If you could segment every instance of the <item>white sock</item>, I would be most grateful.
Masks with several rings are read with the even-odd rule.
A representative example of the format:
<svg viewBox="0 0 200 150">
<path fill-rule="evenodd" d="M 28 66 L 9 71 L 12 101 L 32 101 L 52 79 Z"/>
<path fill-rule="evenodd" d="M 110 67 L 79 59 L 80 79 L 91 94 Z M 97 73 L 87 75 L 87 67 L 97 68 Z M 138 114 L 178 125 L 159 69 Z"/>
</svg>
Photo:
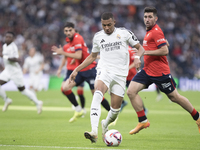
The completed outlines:
<svg viewBox="0 0 200 150">
<path fill-rule="evenodd" d="M 5 92 L 1 87 L 0 85 L 0 95 L 5 102 L 7 98 L 7 96 Z"/>
<path fill-rule="evenodd" d="M 34 93 L 27 89 L 23 89 L 25 90 L 21 91 L 22 94 L 26 96 L 31 100 L 37 105 L 39 102 L 39 101 Z"/>
<path fill-rule="evenodd" d="M 101 102 L 103 98 L 103 93 L 101 91 L 97 90 L 94 93 L 92 102 L 91 107 L 90 114 L 90 118 L 91 122 L 92 130 L 95 134 L 98 134 L 98 127 L 99 121 L 101 114 Z"/>
<path fill-rule="evenodd" d="M 79 105 L 75 107 L 75 111 L 80 112 L 82 109 L 80 105 Z"/>
<path fill-rule="evenodd" d="M 117 117 L 120 111 L 120 108 L 116 109 L 114 109 L 111 107 L 110 106 L 110 111 L 109 111 L 105 121 L 104 123 L 104 127 L 105 125 L 107 128 L 108 125 L 114 121 L 115 121 L 115 120 Z"/>
<path fill-rule="evenodd" d="M 147 121 L 147 119 L 141 122 L 142 123 L 146 123 Z"/>
</svg>

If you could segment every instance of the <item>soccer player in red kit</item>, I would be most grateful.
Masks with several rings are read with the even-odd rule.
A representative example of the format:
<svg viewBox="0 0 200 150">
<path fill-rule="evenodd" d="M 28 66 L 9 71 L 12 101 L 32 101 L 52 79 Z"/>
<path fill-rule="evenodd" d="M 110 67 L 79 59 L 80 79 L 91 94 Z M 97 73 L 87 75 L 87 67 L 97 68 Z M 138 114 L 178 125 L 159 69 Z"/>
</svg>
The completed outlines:
<svg viewBox="0 0 200 150">
<path fill-rule="evenodd" d="M 58 69 L 56 74 L 57 74 L 58 77 L 60 77 L 60 73 L 61 73 L 63 67 L 65 66 L 66 62 L 67 62 L 66 68 L 67 70 L 66 76 L 63 81 L 63 83 L 67 80 L 71 73 L 79 64 L 78 60 L 70 57 L 63 57 L 60 65 Z M 78 86 L 77 87 L 77 93 L 80 100 L 81 106 L 83 110 L 84 114 L 86 114 L 86 111 L 84 107 L 85 107 L 85 98 L 83 94 L 84 93 L 83 86 L 84 88 L 84 83 L 82 83 Z M 76 51 L 70 51 L 72 50 L 68 49 L 68 44 L 66 44 L 63 46 L 63 50 L 67 53 L 73 53 Z M 66 42 L 68 43 L 70 42 L 69 38 L 66 38 Z"/>
<path fill-rule="evenodd" d="M 74 93 L 72 92 L 72 88 L 75 86 L 80 86 L 78 85 L 82 84 L 85 80 L 89 85 L 93 95 L 94 91 L 94 83 L 96 75 L 96 63 L 95 61 L 93 62 L 85 68 L 80 71 L 77 76 L 74 82 L 69 82 L 69 77 L 72 72 L 74 69 L 76 67 L 81 63 L 89 56 L 88 49 L 86 45 L 82 36 L 75 31 L 74 24 L 68 21 L 64 27 L 64 33 L 66 36 L 66 41 L 68 42 L 64 47 L 64 51 L 61 45 L 59 48 L 55 46 L 52 46 L 52 52 L 53 50 L 55 54 L 66 56 L 64 57 L 68 59 L 69 62 L 71 62 L 73 58 L 75 61 L 74 65 L 72 65 L 68 64 L 68 72 L 66 78 L 65 78 L 61 88 L 62 92 L 69 100 L 74 106 L 75 107 L 75 111 L 74 116 L 68 122 L 72 122 L 83 115 L 83 111 L 81 107 L 82 106 L 79 106 L 76 100 Z M 101 103 L 105 109 L 109 111 L 110 110 L 110 106 L 106 99 L 104 97 Z"/>
<path fill-rule="evenodd" d="M 136 75 L 132 80 L 127 91 L 128 95 L 133 107 L 137 113 L 139 122 L 135 128 L 128 133 L 132 134 L 136 134 L 141 130 L 150 126 L 150 122 L 148 121 L 143 109 L 142 105 L 142 101 L 139 97 L 138 92 L 145 88 L 147 88 L 150 84 L 154 83 L 158 86 L 160 90 L 166 94 L 171 101 L 177 103 L 183 108 L 190 113 L 193 118 L 198 126 L 199 132 L 200 134 L 200 119 L 199 114 L 192 105 L 187 98 L 179 94 L 176 88 L 176 84 L 170 72 L 170 67 L 169 69 L 168 61 L 166 56 L 169 52 L 166 40 L 164 36 L 163 32 L 160 27 L 156 24 L 157 18 L 158 20 L 156 8 L 152 7 L 146 7 L 144 10 L 144 22 L 146 26 L 147 31 L 143 41 L 143 46 L 145 50 L 144 57 L 144 68 L 139 72 Z"/>
<path fill-rule="evenodd" d="M 136 57 L 137 49 L 133 48 L 129 46 L 128 50 L 129 54 L 130 62 L 129 67 L 129 71 L 128 75 L 126 79 L 126 87 L 128 88 L 129 85 L 134 76 L 137 74 L 137 71 L 135 67 L 134 60 L 135 55 Z M 124 107 L 125 105 L 126 107 L 127 103 L 125 100 L 123 100 L 121 106 L 121 110 L 119 111 L 122 111 Z M 146 115 L 147 112 L 147 110 L 144 106 L 144 105 L 143 103 L 143 107 Z"/>
</svg>

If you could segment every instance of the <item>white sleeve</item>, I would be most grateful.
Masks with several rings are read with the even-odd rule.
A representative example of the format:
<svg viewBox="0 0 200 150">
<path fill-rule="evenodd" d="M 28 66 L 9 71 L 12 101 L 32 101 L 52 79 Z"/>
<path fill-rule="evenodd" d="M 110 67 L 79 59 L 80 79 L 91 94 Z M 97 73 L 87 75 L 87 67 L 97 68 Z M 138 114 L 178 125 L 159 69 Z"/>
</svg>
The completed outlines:
<svg viewBox="0 0 200 150">
<path fill-rule="evenodd" d="M 15 58 L 19 58 L 18 50 L 17 46 L 13 44 L 12 48 L 12 52 L 10 57 L 13 58 L 14 57 Z"/>
<path fill-rule="evenodd" d="M 128 42 L 132 47 L 139 43 L 139 41 L 135 35 L 134 33 L 129 30 L 127 30 L 127 40 Z"/>
<path fill-rule="evenodd" d="M 98 44 L 97 43 L 96 37 L 95 35 L 93 39 L 93 43 L 92 52 L 95 53 L 100 52 L 100 48 Z"/>
</svg>

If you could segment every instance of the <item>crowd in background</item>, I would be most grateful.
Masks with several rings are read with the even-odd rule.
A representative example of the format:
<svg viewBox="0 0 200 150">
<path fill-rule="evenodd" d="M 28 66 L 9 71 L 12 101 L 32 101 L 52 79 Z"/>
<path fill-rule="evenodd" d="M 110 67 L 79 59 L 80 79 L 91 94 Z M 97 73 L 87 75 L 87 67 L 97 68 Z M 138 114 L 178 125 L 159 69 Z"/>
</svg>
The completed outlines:
<svg viewBox="0 0 200 150">
<path fill-rule="evenodd" d="M 84 38 L 86 43 L 91 51 L 92 45 L 92 39 L 94 34 L 98 31 L 102 29 L 101 26 L 100 17 L 103 12 L 108 11 L 113 13 L 116 20 L 116 27 L 125 27 L 134 32 L 141 42 L 141 45 L 146 32 L 144 23 L 143 22 L 143 8 L 150 5 L 156 7 L 158 11 L 158 25 L 163 29 L 166 39 L 170 42 L 168 59 L 171 68 L 171 72 L 174 77 L 186 77 L 193 78 L 195 77 L 200 78 L 200 16 L 199 18 L 200 10 L 200 1 L 192 0 L 164 0 L 160 1 L 156 0 L 143 0 L 139 1 L 135 0 L 74 0 L 40 0 L 42 1 L 34 0 L 0 0 L 0 47 L 2 48 L 4 41 L 4 36 L 6 31 L 13 31 L 16 35 L 16 39 L 15 41 L 19 49 L 20 57 L 23 63 L 24 58 L 28 56 L 28 49 L 34 46 L 45 56 L 45 70 L 47 73 L 54 74 L 60 62 L 60 56 L 53 56 L 51 50 L 52 45 L 65 45 L 65 37 L 63 33 L 63 25 L 68 21 L 74 22 L 76 24 L 76 28 Z"/>
</svg>

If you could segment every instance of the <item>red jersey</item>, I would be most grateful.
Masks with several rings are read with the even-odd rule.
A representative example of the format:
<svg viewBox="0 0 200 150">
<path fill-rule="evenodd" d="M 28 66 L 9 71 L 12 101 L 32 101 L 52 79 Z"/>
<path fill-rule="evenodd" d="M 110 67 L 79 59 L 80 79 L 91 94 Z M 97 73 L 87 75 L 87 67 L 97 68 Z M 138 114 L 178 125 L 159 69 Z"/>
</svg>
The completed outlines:
<svg viewBox="0 0 200 150">
<path fill-rule="evenodd" d="M 70 64 L 73 59 L 74 58 L 68 57 L 67 58 L 67 67 L 66 65 L 67 70 L 74 70 L 79 64 L 79 63 L 76 58 L 75 61 L 73 64 Z M 68 44 L 67 44 L 63 46 L 63 50 L 67 53 L 75 53 L 75 51 L 74 50 L 70 48 Z"/>
<path fill-rule="evenodd" d="M 126 80 L 131 81 L 132 79 L 136 74 L 137 73 L 136 68 L 132 68 L 128 70 L 130 71 L 129 72 Z M 135 53 L 131 47 L 129 45 L 128 52 L 129 50 L 130 60 L 129 67 L 130 65 L 130 63 L 131 65 L 134 60 Z"/>
<path fill-rule="evenodd" d="M 79 61 L 79 59 L 76 59 L 76 62 L 74 66 L 77 66 L 74 69 L 86 59 L 90 54 L 88 53 L 88 49 L 85 43 L 83 38 L 80 34 L 76 33 L 75 33 L 72 41 L 71 41 L 67 38 L 66 37 L 66 41 L 70 43 L 66 44 L 66 49 L 72 52 L 73 53 L 74 53 L 79 50 L 83 51 L 82 52 L 82 57 Z M 94 62 L 85 68 L 80 71 L 86 71 L 90 69 L 95 67 L 96 66 L 96 62 L 94 60 Z M 71 59 L 73 59 L 72 57 Z"/>
<path fill-rule="evenodd" d="M 168 63 L 167 57 L 165 56 L 152 56 L 144 55 L 144 68 L 143 68 L 145 71 L 149 76 L 153 76 L 158 77 L 156 76 L 161 76 L 164 74 L 170 74 L 170 69 Z M 146 51 L 150 50 L 154 50 L 158 49 L 163 46 L 166 45 L 166 41 L 163 32 L 160 27 L 156 24 L 149 30 L 147 30 L 146 34 L 143 41 L 143 47 L 145 50 Z"/>
</svg>

